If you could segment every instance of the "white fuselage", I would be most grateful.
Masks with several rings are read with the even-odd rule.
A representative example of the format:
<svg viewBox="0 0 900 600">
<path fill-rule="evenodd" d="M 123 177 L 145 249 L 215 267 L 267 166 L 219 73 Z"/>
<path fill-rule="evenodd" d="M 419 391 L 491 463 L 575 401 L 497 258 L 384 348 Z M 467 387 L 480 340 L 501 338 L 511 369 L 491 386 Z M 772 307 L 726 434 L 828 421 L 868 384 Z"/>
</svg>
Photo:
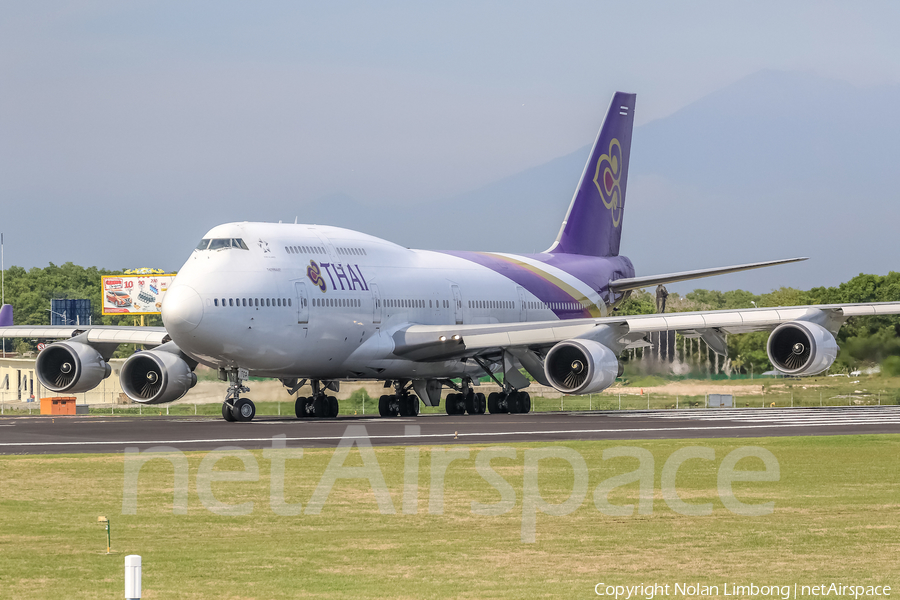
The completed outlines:
<svg viewBox="0 0 900 600">
<path fill-rule="evenodd" d="M 474 361 L 415 362 L 394 356 L 392 333 L 411 324 L 504 323 L 557 320 L 559 306 L 552 307 L 501 273 L 465 259 L 445 253 L 408 249 L 378 238 L 341 228 L 292 224 L 232 223 L 213 228 L 204 238 L 218 243 L 194 251 L 177 275 L 162 305 L 163 319 L 171 338 L 186 354 L 212 367 L 248 369 L 253 375 L 285 378 L 348 379 L 429 378 L 484 374 Z M 605 315 L 607 309 L 597 290 L 562 271 L 552 273 L 584 296 L 583 303 Z M 221 240 L 233 240 L 233 245 L 223 248 Z"/>
</svg>

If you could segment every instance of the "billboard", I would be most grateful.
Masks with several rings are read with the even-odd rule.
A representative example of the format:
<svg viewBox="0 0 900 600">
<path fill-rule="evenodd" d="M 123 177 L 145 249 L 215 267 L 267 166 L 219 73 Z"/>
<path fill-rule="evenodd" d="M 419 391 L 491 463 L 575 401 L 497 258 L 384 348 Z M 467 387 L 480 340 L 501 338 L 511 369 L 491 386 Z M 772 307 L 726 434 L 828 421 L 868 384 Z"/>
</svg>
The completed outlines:
<svg viewBox="0 0 900 600">
<path fill-rule="evenodd" d="M 133 315 L 160 314 L 163 298 L 176 274 L 148 274 L 139 275 L 102 276 L 102 314 L 108 315 L 135 314 Z"/>
</svg>

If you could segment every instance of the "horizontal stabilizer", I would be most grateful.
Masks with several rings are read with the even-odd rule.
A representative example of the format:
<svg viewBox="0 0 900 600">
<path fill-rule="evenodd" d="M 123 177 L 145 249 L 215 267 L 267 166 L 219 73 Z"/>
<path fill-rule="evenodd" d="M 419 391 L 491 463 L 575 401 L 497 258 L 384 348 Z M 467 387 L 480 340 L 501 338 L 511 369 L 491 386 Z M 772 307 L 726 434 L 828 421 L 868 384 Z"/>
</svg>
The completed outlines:
<svg viewBox="0 0 900 600">
<path fill-rule="evenodd" d="M 5 327 L 13 325 L 13 307 L 8 304 L 4 304 L 0 309 L 0 327 Z"/>
<path fill-rule="evenodd" d="M 807 256 L 795 258 L 768 261 L 723 267 L 688 271 L 650 276 L 617 279 L 609 283 L 610 290 L 617 293 L 659 285 L 684 281 L 766 267 L 807 260 Z"/>
</svg>

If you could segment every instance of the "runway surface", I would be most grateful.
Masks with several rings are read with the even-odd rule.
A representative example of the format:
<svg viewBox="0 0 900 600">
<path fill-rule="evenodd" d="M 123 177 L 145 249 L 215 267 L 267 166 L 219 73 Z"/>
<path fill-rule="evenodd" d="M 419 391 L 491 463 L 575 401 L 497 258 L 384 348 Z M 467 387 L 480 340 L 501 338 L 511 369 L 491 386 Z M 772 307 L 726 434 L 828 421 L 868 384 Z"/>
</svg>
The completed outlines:
<svg viewBox="0 0 900 600">
<path fill-rule="evenodd" d="M 349 426 L 364 426 L 372 445 L 445 444 L 496 444 L 534 441 L 667 439 L 900 433 L 900 406 L 871 406 L 788 409 L 703 409 L 652 411 L 569 412 L 468 416 L 423 415 L 415 418 L 348 417 L 302 420 L 284 417 L 258 417 L 250 423 L 228 423 L 217 417 L 199 417 L 21 416 L 0 418 L 0 454 L 115 453 L 131 447 L 143 450 L 156 446 L 173 447 L 183 451 L 212 449 L 224 446 L 238 446 L 250 449 L 272 447 L 273 436 L 285 435 L 289 447 L 328 447 L 337 445 Z M 407 431 L 410 426 L 418 426 L 418 430 Z"/>
</svg>

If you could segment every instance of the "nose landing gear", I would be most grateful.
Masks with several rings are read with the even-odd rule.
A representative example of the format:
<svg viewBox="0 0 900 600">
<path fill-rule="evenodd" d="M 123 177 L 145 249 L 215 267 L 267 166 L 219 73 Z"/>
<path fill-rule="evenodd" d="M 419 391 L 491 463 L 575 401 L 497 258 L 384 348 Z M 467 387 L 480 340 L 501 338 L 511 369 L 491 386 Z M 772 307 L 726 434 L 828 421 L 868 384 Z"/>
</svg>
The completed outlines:
<svg viewBox="0 0 900 600">
<path fill-rule="evenodd" d="M 224 371 L 229 382 L 229 386 L 226 394 L 226 398 L 222 406 L 222 415 L 225 420 L 229 422 L 250 422 L 254 417 L 256 412 L 254 403 L 248 398 L 241 398 L 240 394 L 249 392 L 249 388 L 245 387 L 242 382 L 249 378 L 248 370 L 239 368 L 240 369 L 229 369 Z"/>
</svg>

